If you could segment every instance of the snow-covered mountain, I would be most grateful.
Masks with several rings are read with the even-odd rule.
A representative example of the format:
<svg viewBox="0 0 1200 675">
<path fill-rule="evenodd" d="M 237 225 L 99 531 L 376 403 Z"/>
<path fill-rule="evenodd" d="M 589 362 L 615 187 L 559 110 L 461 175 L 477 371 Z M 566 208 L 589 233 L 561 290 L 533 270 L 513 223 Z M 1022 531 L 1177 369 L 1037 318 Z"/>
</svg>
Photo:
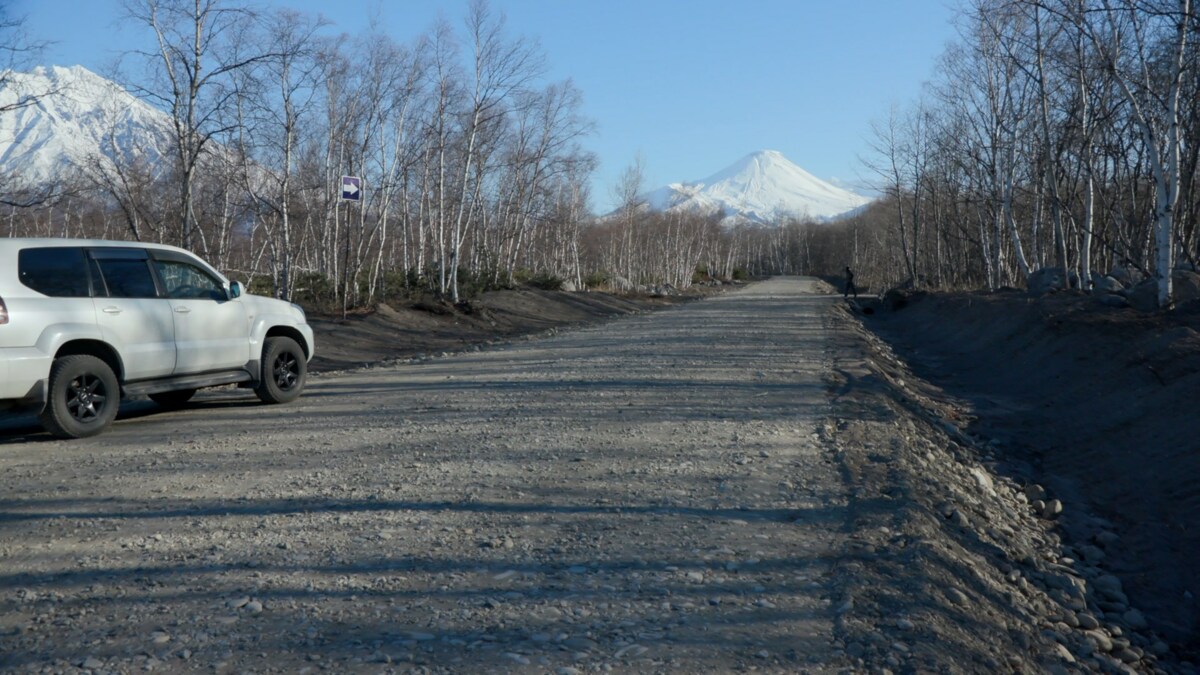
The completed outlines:
<svg viewBox="0 0 1200 675">
<path fill-rule="evenodd" d="M 28 73 L 8 72 L 3 79 L 4 86 L 0 88 L 0 110 L 17 104 L 30 96 L 38 96 L 36 103 L 0 113 L 0 173 L 11 187 L 30 187 L 70 177 L 82 171 L 110 170 L 114 159 L 125 165 L 141 161 L 151 168 L 159 165 L 171 146 L 172 127 L 169 116 L 132 95 L 119 85 L 80 66 L 68 67 L 53 66 L 48 68 L 39 67 Z"/>
<path fill-rule="evenodd" d="M 776 224 L 785 216 L 808 217 L 823 221 L 849 214 L 869 203 L 870 199 L 817 178 L 790 161 L 778 151 L 764 150 L 746 156 L 725 169 L 699 181 L 670 184 L 646 194 L 643 198 L 651 208 L 659 211 L 684 209 L 713 214 L 721 209 L 732 219 L 740 218 L 763 224 Z"/>
</svg>

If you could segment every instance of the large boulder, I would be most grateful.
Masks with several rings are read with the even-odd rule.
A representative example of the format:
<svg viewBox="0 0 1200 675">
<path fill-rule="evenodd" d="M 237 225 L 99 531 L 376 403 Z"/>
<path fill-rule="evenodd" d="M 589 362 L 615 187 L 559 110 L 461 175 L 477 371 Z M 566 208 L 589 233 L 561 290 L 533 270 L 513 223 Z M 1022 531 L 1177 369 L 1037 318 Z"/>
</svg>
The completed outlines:
<svg viewBox="0 0 1200 675">
<path fill-rule="evenodd" d="M 1063 269 L 1058 267 L 1046 267 L 1033 272 L 1028 279 L 1027 285 L 1030 295 L 1039 297 L 1053 291 L 1079 287 L 1079 279 L 1077 274 L 1073 271 L 1068 274 L 1064 273 Z"/>
<path fill-rule="evenodd" d="M 1173 300 L 1176 305 L 1183 304 L 1200 299 L 1200 273 L 1187 270 L 1177 269 L 1172 273 Z M 1151 278 L 1140 283 L 1131 289 L 1126 290 L 1124 295 L 1132 307 L 1144 312 L 1150 312 L 1158 309 L 1158 284 L 1156 279 Z"/>
<path fill-rule="evenodd" d="M 561 290 L 567 292 L 575 292 L 579 289 L 573 280 L 564 280 L 561 286 Z"/>
<path fill-rule="evenodd" d="M 1092 273 L 1092 290 L 1093 294 L 1099 295 L 1119 293 L 1123 292 L 1125 288 L 1120 281 L 1111 276 L 1102 276 Z"/>
<path fill-rule="evenodd" d="M 1176 269 L 1172 275 L 1173 291 L 1173 298 L 1176 304 L 1181 304 L 1200 299 L 1200 274 L 1195 271 L 1186 269 Z"/>
<path fill-rule="evenodd" d="M 1115 265 L 1108 275 L 1118 281 L 1126 288 L 1131 288 L 1145 280 L 1145 276 L 1140 270 L 1128 263 Z"/>
<path fill-rule="evenodd" d="M 1104 306 L 1116 308 L 1122 308 L 1130 306 L 1129 302 L 1124 296 L 1117 294 L 1102 294 L 1098 296 L 1099 302 Z"/>
<path fill-rule="evenodd" d="M 1155 280 L 1149 279 L 1139 283 L 1132 288 L 1126 290 L 1124 295 L 1131 306 L 1139 311 L 1146 312 L 1152 312 L 1158 308 L 1158 288 Z"/>
<path fill-rule="evenodd" d="M 632 282 L 625 278 L 620 276 L 613 276 L 609 282 L 610 287 L 615 291 L 624 292 L 629 292 L 635 289 Z"/>
</svg>

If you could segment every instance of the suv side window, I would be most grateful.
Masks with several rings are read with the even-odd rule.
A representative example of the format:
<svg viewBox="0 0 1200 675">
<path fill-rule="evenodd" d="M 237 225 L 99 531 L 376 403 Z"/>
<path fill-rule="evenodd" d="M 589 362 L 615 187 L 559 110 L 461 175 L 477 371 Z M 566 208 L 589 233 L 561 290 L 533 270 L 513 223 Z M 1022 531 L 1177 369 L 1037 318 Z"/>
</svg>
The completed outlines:
<svg viewBox="0 0 1200 675">
<path fill-rule="evenodd" d="M 223 284 L 204 270 L 190 263 L 174 260 L 156 259 L 154 263 L 161 279 L 168 297 L 174 299 L 205 299 L 223 301 L 228 299 Z"/>
<path fill-rule="evenodd" d="M 95 262 L 107 291 L 107 296 L 115 298 L 157 298 L 158 294 L 156 285 L 149 266 L 148 256 L 144 250 L 110 248 L 112 249 L 92 249 L 91 256 Z"/>
<path fill-rule="evenodd" d="M 82 248 L 70 247 L 26 248 L 18 252 L 18 276 L 23 285 L 42 294 L 53 297 L 88 297 L 90 293 L 89 279 Z"/>
</svg>

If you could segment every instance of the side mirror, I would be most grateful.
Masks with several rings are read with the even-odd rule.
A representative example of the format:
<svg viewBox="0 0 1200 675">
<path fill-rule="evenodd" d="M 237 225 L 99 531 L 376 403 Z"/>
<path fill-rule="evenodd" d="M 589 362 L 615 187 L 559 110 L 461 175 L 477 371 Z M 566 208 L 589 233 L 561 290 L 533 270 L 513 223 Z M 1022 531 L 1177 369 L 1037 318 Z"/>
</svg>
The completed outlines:
<svg viewBox="0 0 1200 675">
<path fill-rule="evenodd" d="M 235 299 L 239 297 L 243 294 L 243 289 L 241 283 L 237 281 L 233 281 L 230 285 L 229 290 L 229 295 L 230 299 Z"/>
</svg>

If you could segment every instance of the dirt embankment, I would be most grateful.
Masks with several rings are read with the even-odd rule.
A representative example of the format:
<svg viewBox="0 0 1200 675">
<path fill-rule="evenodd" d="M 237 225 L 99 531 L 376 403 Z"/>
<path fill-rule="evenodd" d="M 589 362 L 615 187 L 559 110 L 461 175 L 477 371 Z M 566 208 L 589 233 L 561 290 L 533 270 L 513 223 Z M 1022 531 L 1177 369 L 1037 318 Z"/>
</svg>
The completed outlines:
<svg viewBox="0 0 1200 675">
<path fill-rule="evenodd" d="M 1083 296 L 1065 294 L 1037 300 L 1012 292 L 991 294 L 915 295 L 899 310 L 880 309 L 869 318 L 868 325 L 887 340 L 918 376 L 933 385 L 923 393 L 948 405 L 958 426 L 996 451 L 1003 460 L 998 466 L 1020 482 L 1043 483 L 1065 506 L 1057 522 L 1078 558 L 1121 579 L 1130 604 L 1143 611 L 1150 627 L 1173 643 L 1178 656 L 1195 658 L 1200 649 L 1200 503 L 1200 311 L 1193 307 L 1167 314 L 1145 315 L 1129 309 L 1111 309 Z"/>
<path fill-rule="evenodd" d="M 457 304 L 427 299 L 396 307 L 384 304 L 370 311 L 353 314 L 346 318 L 310 314 L 308 319 L 316 334 L 317 354 L 309 368 L 315 371 L 341 370 L 436 353 L 460 351 L 467 348 L 524 335 L 540 334 L 567 326 L 585 324 L 617 316 L 648 311 L 718 293 L 720 288 L 701 286 L 673 296 L 615 295 L 600 292 L 580 293 L 526 289 L 489 292 L 477 299 Z"/>
</svg>

